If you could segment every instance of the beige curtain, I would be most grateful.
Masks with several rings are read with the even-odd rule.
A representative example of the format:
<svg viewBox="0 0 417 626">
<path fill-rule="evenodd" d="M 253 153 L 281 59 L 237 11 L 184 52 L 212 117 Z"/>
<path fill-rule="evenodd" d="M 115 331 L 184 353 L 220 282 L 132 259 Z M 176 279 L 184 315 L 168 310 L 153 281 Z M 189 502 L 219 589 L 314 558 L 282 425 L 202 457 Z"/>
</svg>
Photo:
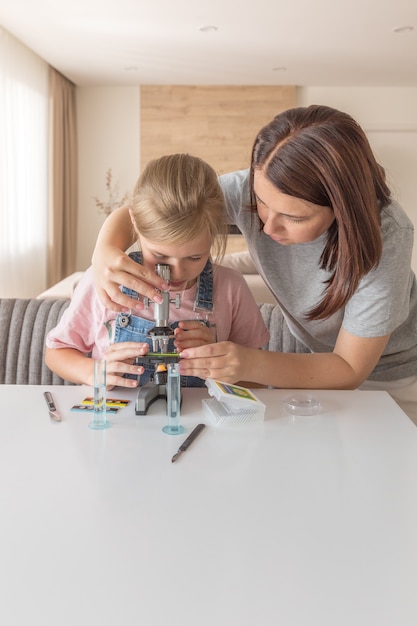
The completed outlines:
<svg viewBox="0 0 417 626">
<path fill-rule="evenodd" d="M 76 100 L 75 85 L 51 67 L 50 72 L 50 77 L 49 168 L 49 181 L 48 240 L 48 254 L 47 277 L 48 287 L 75 271 L 76 255 L 78 196 L 76 110 Z"/>
</svg>

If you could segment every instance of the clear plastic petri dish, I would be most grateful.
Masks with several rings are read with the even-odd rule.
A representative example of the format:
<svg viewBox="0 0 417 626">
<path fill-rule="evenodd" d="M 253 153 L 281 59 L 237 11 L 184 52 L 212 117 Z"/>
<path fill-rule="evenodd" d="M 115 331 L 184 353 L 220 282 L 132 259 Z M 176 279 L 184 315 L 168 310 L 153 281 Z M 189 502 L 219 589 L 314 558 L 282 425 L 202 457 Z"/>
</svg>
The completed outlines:
<svg viewBox="0 0 417 626">
<path fill-rule="evenodd" d="M 283 402 L 285 410 L 291 415 L 306 416 L 311 416 L 316 414 L 320 411 L 321 405 L 320 401 L 313 394 L 300 392 L 296 392 L 284 398 Z"/>
</svg>

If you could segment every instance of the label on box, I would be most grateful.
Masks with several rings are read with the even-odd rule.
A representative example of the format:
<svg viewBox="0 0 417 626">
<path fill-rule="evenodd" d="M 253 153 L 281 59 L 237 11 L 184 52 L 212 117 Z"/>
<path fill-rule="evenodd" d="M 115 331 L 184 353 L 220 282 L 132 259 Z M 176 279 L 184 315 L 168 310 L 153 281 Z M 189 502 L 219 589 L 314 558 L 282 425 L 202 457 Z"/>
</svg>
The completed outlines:
<svg viewBox="0 0 417 626">
<path fill-rule="evenodd" d="M 243 387 L 211 379 L 207 379 L 205 384 L 208 388 L 211 399 L 207 400 L 203 400 L 203 405 L 216 424 L 239 423 L 258 421 L 264 420 L 265 406 L 256 396 L 251 390 Z"/>
</svg>

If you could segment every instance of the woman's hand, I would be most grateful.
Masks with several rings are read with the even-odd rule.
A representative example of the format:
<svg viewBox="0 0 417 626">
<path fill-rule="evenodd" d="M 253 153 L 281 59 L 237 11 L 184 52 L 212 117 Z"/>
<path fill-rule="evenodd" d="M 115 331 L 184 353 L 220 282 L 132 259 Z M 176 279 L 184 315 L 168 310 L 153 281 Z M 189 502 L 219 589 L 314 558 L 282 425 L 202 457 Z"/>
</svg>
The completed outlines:
<svg viewBox="0 0 417 626">
<path fill-rule="evenodd" d="M 162 303 L 162 298 L 158 290 L 165 290 L 169 287 L 167 283 L 153 271 L 137 263 L 121 250 L 113 246 L 108 246 L 100 248 L 100 253 L 94 254 L 92 262 L 97 293 L 101 301 L 107 308 L 117 311 L 139 310 L 143 309 L 143 303 L 121 292 L 120 287 L 124 286 L 131 289 L 157 303 Z"/>
<path fill-rule="evenodd" d="M 218 343 L 211 343 L 198 347 L 192 348 L 188 348 L 181 352 L 180 370 L 181 375 L 194 376 L 204 379 L 211 378 L 231 383 L 235 383 L 241 380 L 250 380 L 250 372 L 247 365 L 251 362 L 250 353 L 255 353 L 259 351 L 240 346 L 232 342 L 226 341 Z"/>
<path fill-rule="evenodd" d="M 128 206 L 121 206 L 108 216 L 99 232 L 92 259 L 92 263 L 97 293 L 103 305 L 115 311 L 140 310 L 144 307 L 142 303 L 122 293 L 120 287 L 125 286 L 148 298 L 153 301 L 161 303 L 162 299 L 158 291 L 162 289 L 168 289 L 168 285 L 153 271 L 141 266 L 131 259 L 124 251 L 130 247 L 135 241 L 131 224 Z"/>
<path fill-rule="evenodd" d="M 135 359 L 146 354 L 150 346 L 146 343 L 130 342 L 121 342 L 112 344 L 105 356 L 106 362 L 106 380 L 108 389 L 115 386 L 128 387 L 137 387 L 139 383 L 138 379 L 136 380 L 122 377 L 125 374 L 131 374 L 137 376 L 143 373 L 144 369 L 142 366 L 134 365 Z"/>
<path fill-rule="evenodd" d="M 181 352 L 187 348 L 192 348 L 207 344 L 216 342 L 216 327 L 214 326 L 209 327 L 203 322 L 196 320 L 188 320 L 186 321 L 180 321 L 177 328 L 174 331 L 175 337 L 174 344 L 178 352 Z"/>
</svg>

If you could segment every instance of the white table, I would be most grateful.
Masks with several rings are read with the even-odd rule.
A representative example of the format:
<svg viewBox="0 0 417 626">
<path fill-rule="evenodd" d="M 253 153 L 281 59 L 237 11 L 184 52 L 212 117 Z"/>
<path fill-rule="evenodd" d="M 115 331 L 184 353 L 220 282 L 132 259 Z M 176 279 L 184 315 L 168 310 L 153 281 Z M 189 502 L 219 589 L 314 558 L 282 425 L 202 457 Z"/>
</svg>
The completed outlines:
<svg viewBox="0 0 417 626">
<path fill-rule="evenodd" d="M 417 626 L 417 429 L 384 391 L 317 392 L 324 409 L 318 416 L 294 419 L 285 414 L 281 401 L 288 391 L 260 389 L 257 393 L 267 405 L 265 424 L 224 428 L 209 426 L 174 465 L 170 459 L 185 436 L 167 436 L 160 430 L 166 421 L 163 401 L 158 401 L 147 416 L 135 416 L 133 403 L 113 418 L 113 427 L 103 432 L 88 429 L 89 416 L 69 412 L 70 407 L 92 393 L 89 387 L 0 386 L 0 543 L 0 625 L 9 626 Z M 181 419 L 188 432 L 200 421 L 207 421 L 200 404 L 207 390 L 192 389 L 185 392 Z M 50 388 L 65 419 L 60 424 L 50 422 L 42 392 Z M 135 397 L 135 393 L 117 390 L 112 395 Z"/>
</svg>

